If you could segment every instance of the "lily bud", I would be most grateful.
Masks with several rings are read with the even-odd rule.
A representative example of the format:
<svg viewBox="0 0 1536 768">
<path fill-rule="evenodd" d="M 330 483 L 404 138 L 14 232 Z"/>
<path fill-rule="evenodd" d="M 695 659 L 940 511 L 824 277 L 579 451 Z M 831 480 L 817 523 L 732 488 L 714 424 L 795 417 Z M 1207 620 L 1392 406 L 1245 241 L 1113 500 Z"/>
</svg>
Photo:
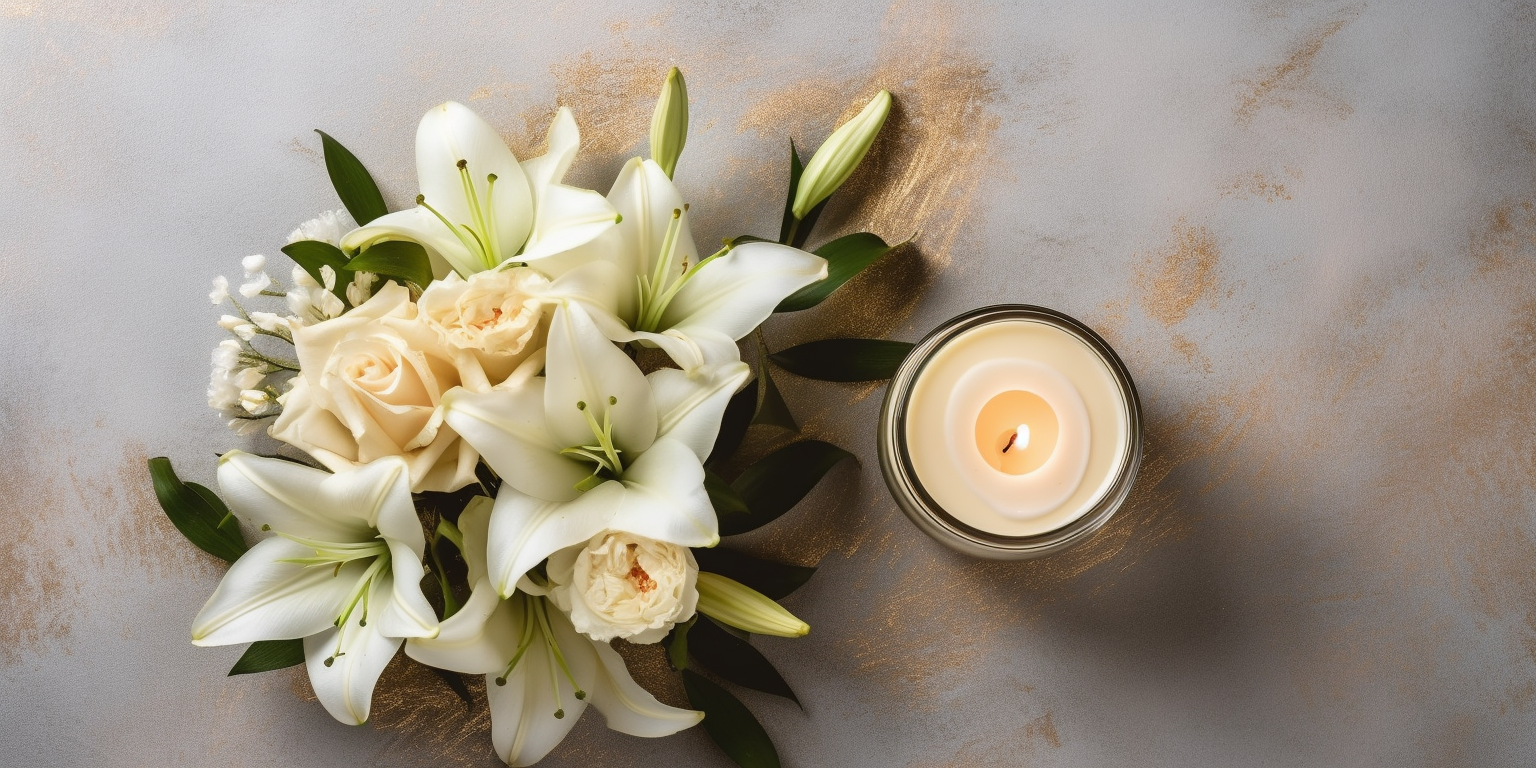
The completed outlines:
<svg viewBox="0 0 1536 768">
<path fill-rule="evenodd" d="M 688 131 L 688 99 L 684 79 L 679 69 L 672 67 L 660 94 L 653 115 L 650 132 L 651 157 L 663 170 L 669 178 L 673 176 L 676 165 L 685 145 Z"/>
<path fill-rule="evenodd" d="M 826 199 L 844 183 L 865 156 L 888 116 L 893 99 L 888 91 L 881 90 L 860 113 L 836 130 L 821 146 L 806 165 L 799 180 L 792 210 L 794 217 L 801 220 L 817 205 Z"/>
<path fill-rule="evenodd" d="M 810 627 L 773 600 L 750 588 L 726 577 L 707 572 L 699 572 L 697 588 L 699 594 L 697 610 L 721 622 L 750 633 L 787 637 L 798 637 L 808 634 Z"/>
</svg>

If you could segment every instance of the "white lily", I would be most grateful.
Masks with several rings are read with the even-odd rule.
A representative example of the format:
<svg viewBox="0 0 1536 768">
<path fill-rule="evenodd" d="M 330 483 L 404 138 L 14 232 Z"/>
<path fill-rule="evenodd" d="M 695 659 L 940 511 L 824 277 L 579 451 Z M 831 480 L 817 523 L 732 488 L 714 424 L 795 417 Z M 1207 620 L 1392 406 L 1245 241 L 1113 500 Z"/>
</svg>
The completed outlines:
<svg viewBox="0 0 1536 768">
<path fill-rule="evenodd" d="M 576 632 L 568 618 L 529 581 L 508 599 L 501 599 L 487 574 L 486 548 L 493 515 L 490 500 L 482 497 L 470 503 L 459 520 L 473 593 L 462 609 L 444 622 L 439 636 L 409 640 L 406 654 L 428 665 L 469 674 L 484 674 L 492 721 L 492 741 L 500 757 L 511 766 L 530 766 L 546 756 L 574 726 L 588 704 L 598 708 L 612 730 L 636 736 L 661 738 L 700 723 L 704 713 L 665 706 L 634 682 L 620 656 L 607 643 L 594 641 Z"/>
<path fill-rule="evenodd" d="M 585 246 L 539 265 L 549 274 L 591 259 L 611 260 L 618 268 L 621 292 L 616 314 L 624 325 L 604 323 L 604 330 L 615 342 L 639 341 L 661 347 L 684 370 L 737 360 L 739 356 L 735 343 L 767 319 L 779 302 L 802 287 L 827 277 L 827 263 L 822 257 L 788 246 L 763 242 L 742 243 L 702 258 L 691 235 L 689 206 L 664 169 L 653 160 L 633 158 L 625 165 L 607 198 L 622 217 L 619 224 Z"/>
<path fill-rule="evenodd" d="M 438 618 L 420 590 L 424 536 L 411 498 L 408 466 L 398 457 L 383 458 L 351 471 L 333 474 L 294 463 L 232 451 L 220 458 L 217 480 L 229 505 L 236 515 L 275 534 L 252 547 L 233 564 L 192 624 L 192 642 L 201 647 L 303 637 L 308 673 L 317 697 L 330 714 L 343 723 L 362 724 L 368 717 L 373 686 L 405 638 L 437 636 Z"/>
<path fill-rule="evenodd" d="M 750 370 L 740 360 L 686 372 L 666 368 L 646 375 L 600 331 L 580 304 L 568 301 L 556 310 L 548 338 L 546 375 L 523 386 L 482 393 L 453 389 L 443 399 L 446 422 L 476 449 L 503 480 L 492 517 L 488 556 L 491 581 L 503 597 L 510 597 L 519 578 L 555 551 L 583 542 L 605 530 L 616 530 L 688 547 L 711 546 L 718 542 L 718 521 L 705 490 L 702 463 L 712 448 L 728 398 L 744 383 Z"/>
<path fill-rule="evenodd" d="M 341 247 L 350 254 L 384 240 L 409 240 L 423 245 L 433 257 L 436 277 L 446 276 L 448 266 L 465 277 L 512 260 L 529 262 L 582 245 L 613 226 L 619 217 L 601 194 L 561 184 L 579 148 L 579 131 L 569 109 L 560 107 L 549 129 L 547 154 L 520 163 L 493 128 L 466 106 L 449 101 L 429 111 L 419 125 L 416 141 L 418 183 L 421 189 L 416 208 L 387 214 L 344 236 Z"/>
</svg>

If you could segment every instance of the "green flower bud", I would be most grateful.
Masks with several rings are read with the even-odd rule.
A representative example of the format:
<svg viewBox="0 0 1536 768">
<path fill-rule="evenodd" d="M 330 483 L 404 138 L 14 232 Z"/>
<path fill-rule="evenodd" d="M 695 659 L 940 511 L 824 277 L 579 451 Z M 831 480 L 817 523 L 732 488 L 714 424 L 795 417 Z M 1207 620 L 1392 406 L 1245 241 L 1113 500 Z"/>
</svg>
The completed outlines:
<svg viewBox="0 0 1536 768">
<path fill-rule="evenodd" d="M 669 178 L 673 175 L 676 165 L 685 145 L 688 131 L 688 99 L 684 79 L 678 67 L 672 67 L 658 99 L 653 115 L 650 132 L 651 157 L 662 168 Z"/>
<path fill-rule="evenodd" d="M 721 622 L 750 633 L 787 637 L 805 636 L 811 628 L 773 600 L 750 588 L 726 577 L 707 572 L 699 572 L 697 586 L 699 595 L 697 610 Z"/>
<path fill-rule="evenodd" d="M 802 219 L 817 205 L 826 199 L 844 183 L 865 156 L 888 116 L 893 99 L 888 91 L 881 90 L 859 114 L 836 130 L 821 146 L 806 165 L 799 180 L 792 211 L 795 218 Z"/>
</svg>

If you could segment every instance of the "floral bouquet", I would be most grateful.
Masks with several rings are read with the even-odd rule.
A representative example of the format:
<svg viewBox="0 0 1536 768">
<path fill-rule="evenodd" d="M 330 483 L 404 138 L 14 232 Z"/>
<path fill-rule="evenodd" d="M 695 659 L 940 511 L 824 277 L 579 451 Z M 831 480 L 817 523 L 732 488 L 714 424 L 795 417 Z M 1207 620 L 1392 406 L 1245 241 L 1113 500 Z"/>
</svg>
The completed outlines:
<svg viewBox="0 0 1536 768">
<path fill-rule="evenodd" d="M 888 377 L 907 346 L 878 340 L 832 339 L 769 354 L 758 328 L 774 313 L 810 309 L 892 248 L 871 233 L 852 234 L 803 251 L 825 202 L 860 163 L 887 117 L 892 97 L 883 91 L 802 164 L 791 143 L 789 192 L 778 240 L 742 236 L 702 255 L 691 233 L 689 203 L 671 178 L 687 139 L 688 101 L 680 72 L 667 76 L 650 128 L 650 159 L 630 159 L 606 195 L 562 183 L 580 147 L 572 112 L 557 110 L 544 155 L 519 162 L 491 125 L 457 102 L 434 107 L 418 126 L 416 207 L 390 213 L 365 166 L 335 139 L 320 133 L 328 174 L 344 207 L 298 226 L 281 251 L 294 262 L 289 286 L 279 285 L 262 256 L 247 256 L 237 298 L 226 277 L 215 278 L 211 303 L 234 308 L 218 322 L 233 335 L 214 350 L 209 401 L 242 436 L 260 428 L 285 445 L 283 456 L 225 452 L 217 465 L 218 492 L 179 480 L 166 457 L 149 460 L 157 498 L 174 524 L 194 544 L 231 566 L 191 625 L 194 646 L 250 644 L 230 675 L 304 665 L 320 705 L 342 723 L 365 723 L 375 682 L 400 649 L 469 699 L 463 675 L 484 675 L 495 751 L 510 765 L 532 765 L 556 747 L 590 703 L 617 732 L 658 738 L 698 724 L 741 766 L 778 765 L 772 741 L 722 682 L 795 699 L 789 685 L 749 641 L 751 634 L 802 637 L 810 627 L 778 604 L 815 570 L 766 561 L 716 545 L 772 521 L 797 504 L 847 452 L 825 442 L 803 439 L 771 453 L 728 481 L 718 474 L 753 422 L 796 428 L 770 376 L 769 361 L 804 376 L 846 381 Z M 665 706 L 634 682 L 612 641 L 665 644 L 693 709 Z M 756 332 L 756 370 L 742 361 L 738 341 Z"/>
</svg>

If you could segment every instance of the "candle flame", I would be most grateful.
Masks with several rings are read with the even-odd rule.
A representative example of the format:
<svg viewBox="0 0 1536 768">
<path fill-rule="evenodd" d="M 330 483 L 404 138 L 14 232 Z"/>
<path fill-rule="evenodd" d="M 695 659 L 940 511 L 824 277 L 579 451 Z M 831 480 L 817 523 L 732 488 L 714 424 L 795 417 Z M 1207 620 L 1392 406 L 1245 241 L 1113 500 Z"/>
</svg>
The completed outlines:
<svg viewBox="0 0 1536 768">
<path fill-rule="evenodd" d="M 1006 445 L 1003 447 L 1002 452 L 1007 453 L 1012 447 L 1018 446 L 1021 450 L 1027 448 L 1030 440 L 1030 431 L 1027 425 L 1021 424 L 1010 437 Z"/>
</svg>

